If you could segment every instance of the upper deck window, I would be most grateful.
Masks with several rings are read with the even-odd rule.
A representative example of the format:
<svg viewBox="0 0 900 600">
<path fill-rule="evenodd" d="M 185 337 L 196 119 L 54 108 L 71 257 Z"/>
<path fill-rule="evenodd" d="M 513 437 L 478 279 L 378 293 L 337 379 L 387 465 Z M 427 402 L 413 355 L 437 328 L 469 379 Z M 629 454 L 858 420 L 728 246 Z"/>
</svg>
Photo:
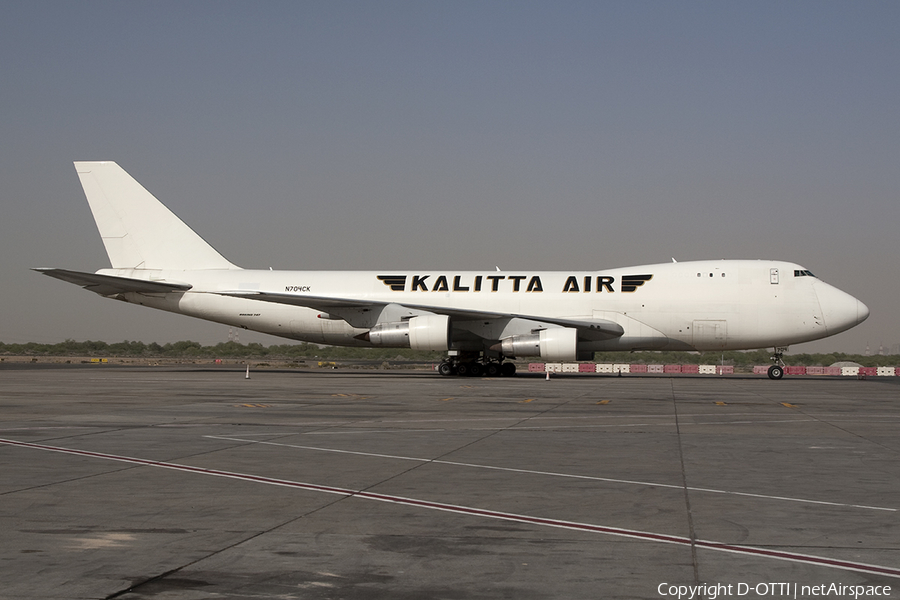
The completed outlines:
<svg viewBox="0 0 900 600">
<path fill-rule="evenodd" d="M 811 271 L 807 270 L 794 270 L 794 276 L 797 277 L 809 276 L 810 277 L 815 277 L 814 275 Z"/>
</svg>

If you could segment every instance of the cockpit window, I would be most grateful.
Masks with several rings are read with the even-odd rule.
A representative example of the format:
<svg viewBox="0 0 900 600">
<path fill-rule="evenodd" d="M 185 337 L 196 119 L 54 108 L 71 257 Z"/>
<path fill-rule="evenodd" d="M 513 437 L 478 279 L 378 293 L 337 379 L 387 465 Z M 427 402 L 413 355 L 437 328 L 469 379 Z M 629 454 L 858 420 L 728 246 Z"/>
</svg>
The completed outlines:
<svg viewBox="0 0 900 600">
<path fill-rule="evenodd" d="M 794 276 L 797 277 L 802 277 L 806 276 L 811 277 L 815 277 L 813 273 L 811 271 L 807 270 L 794 270 Z"/>
</svg>

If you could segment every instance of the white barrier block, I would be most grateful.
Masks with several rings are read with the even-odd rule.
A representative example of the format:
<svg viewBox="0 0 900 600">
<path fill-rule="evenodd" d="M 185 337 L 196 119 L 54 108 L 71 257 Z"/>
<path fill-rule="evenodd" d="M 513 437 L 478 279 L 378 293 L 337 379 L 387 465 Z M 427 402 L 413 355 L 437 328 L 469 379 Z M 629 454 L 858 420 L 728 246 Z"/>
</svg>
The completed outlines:
<svg viewBox="0 0 900 600">
<path fill-rule="evenodd" d="M 699 374 L 716 374 L 716 365 L 699 365 Z"/>
<path fill-rule="evenodd" d="M 896 376 L 896 367 L 878 367 L 877 372 L 877 376 Z"/>
<path fill-rule="evenodd" d="M 545 363 L 545 372 L 556 373 L 562 372 L 562 363 Z"/>
<path fill-rule="evenodd" d="M 566 363 L 562 365 L 562 372 L 569 373 L 575 373 L 579 372 L 579 363 Z"/>
<path fill-rule="evenodd" d="M 857 376 L 859 373 L 859 367 L 846 366 L 841 368 L 841 372 L 842 376 Z"/>
<path fill-rule="evenodd" d="M 606 363 L 598 363 L 596 366 L 596 371 L 594 372 L 601 373 L 613 373 L 613 365 Z"/>
<path fill-rule="evenodd" d="M 630 373 L 630 364 L 613 364 L 612 368 L 612 372 L 617 373 Z"/>
</svg>

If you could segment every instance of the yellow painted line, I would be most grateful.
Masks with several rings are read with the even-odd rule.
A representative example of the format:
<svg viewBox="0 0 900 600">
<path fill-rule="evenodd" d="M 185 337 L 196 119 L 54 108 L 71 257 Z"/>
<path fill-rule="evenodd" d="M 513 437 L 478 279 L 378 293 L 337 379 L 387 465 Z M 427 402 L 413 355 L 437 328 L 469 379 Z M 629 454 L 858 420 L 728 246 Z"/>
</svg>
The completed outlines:
<svg viewBox="0 0 900 600">
<path fill-rule="evenodd" d="M 721 406 L 726 406 L 727 404 L 727 403 L 722 401 L 718 401 L 714 404 Z"/>
<path fill-rule="evenodd" d="M 448 398 L 444 398 L 439 401 L 445 402 L 443 401 L 449 401 L 455 399 L 454 397 L 450 397 Z"/>
<path fill-rule="evenodd" d="M 535 400 L 536 399 L 525 399 L 525 400 L 518 402 L 521 403 L 529 403 Z"/>
<path fill-rule="evenodd" d="M 780 403 L 785 407 L 790 408 L 797 408 L 797 405 L 785 402 Z"/>
<path fill-rule="evenodd" d="M 269 407 L 269 405 L 263 404 L 255 404 L 245 403 L 247 404 L 242 404 L 238 406 L 240 407 L 255 408 L 265 408 Z"/>
<path fill-rule="evenodd" d="M 605 405 L 609 404 L 610 401 L 608 400 L 602 400 L 596 403 L 598 405 Z"/>
</svg>

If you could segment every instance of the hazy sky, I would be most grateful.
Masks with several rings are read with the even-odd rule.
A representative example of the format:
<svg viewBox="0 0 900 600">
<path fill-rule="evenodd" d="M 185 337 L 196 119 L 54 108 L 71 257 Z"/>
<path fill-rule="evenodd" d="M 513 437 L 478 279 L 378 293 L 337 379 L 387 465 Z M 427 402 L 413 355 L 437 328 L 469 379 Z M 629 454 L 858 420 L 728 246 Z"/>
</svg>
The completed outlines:
<svg viewBox="0 0 900 600">
<path fill-rule="evenodd" d="M 900 10 L 899 2 L 427 2 L 327 2 L 4 2 L 0 31 L 0 304 L 0 341 L 122 340 L 219 342 L 227 340 L 228 327 L 116 302 L 28 270 L 48 266 L 92 271 L 109 265 L 71 161 L 114 159 L 230 260 L 244 267 L 303 269 L 587 270 L 690 259 L 765 258 L 795 261 L 866 303 L 873 314 L 864 324 L 844 334 L 791 350 L 860 352 L 900 344 Z M 281 343 L 278 338 L 241 331 L 241 342 Z"/>
</svg>

